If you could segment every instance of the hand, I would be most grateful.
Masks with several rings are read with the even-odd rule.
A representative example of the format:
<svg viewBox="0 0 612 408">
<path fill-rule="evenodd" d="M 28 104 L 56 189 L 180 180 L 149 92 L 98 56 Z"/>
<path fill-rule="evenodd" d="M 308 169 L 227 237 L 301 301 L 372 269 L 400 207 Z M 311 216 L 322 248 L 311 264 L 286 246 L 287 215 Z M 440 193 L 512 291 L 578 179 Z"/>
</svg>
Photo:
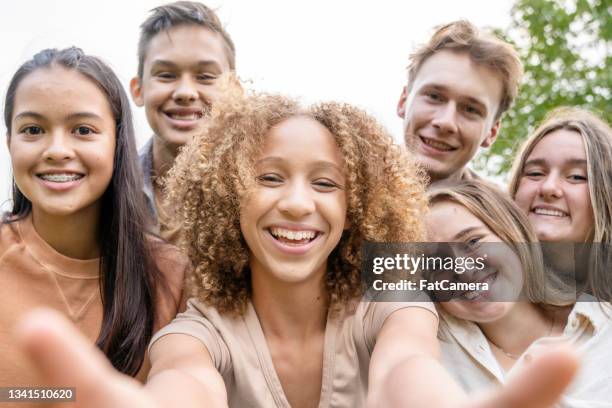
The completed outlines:
<svg viewBox="0 0 612 408">
<path fill-rule="evenodd" d="M 458 389 L 455 383 L 445 385 L 444 389 L 438 390 L 432 395 L 431 390 L 420 394 L 417 399 L 419 401 L 428 400 L 427 406 L 434 406 L 440 408 L 549 408 L 559 400 L 563 392 L 573 379 L 578 367 L 578 360 L 575 352 L 570 347 L 566 346 L 548 351 L 535 358 L 529 365 L 515 375 L 503 386 L 485 393 L 478 393 L 466 396 Z M 404 367 L 398 366 L 395 371 L 390 373 L 386 380 L 386 390 L 403 390 L 403 392 L 387 392 L 374 403 L 369 406 L 378 407 L 411 407 L 410 403 L 406 406 L 406 394 L 412 396 L 421 389 L 427 388 L 427 384 L 446 372 L 429 375 L 425 372 L 421 373 L 422 381 L 415 391 L 414 378 L 407 380 Z M 411 398 L 412 404 L 422 405 Z"/>
<path fill-rule="evenodd" d="M 536 358 L 517 375 L 512 378 L 502 387 L 492 392 L 488 395 L 471 404 L 465 404 L 464 407 L 477 408 L 550 408 L 560 399 L 562 393 L 570 383 L 576 373 L 579 365 L 577 355 L 570 347 L 564 346 L 549 351 Z"/>
<path fill-rule="evenodd" d="M 67 319 L 58 313 L 47 309 L 40 309 L 30 313 L 17 327 L 17 335 L 26 353 L 40 372 L 45 383 L 50 386 L 76 387 L 76 402 L 70 403 L 70 407 L 106 408 L 111 407 L 124 408 L 154 408 L 159 406 L 151 398 L 140 383 L 128 376 L 118 373 L 107 360 L 103 353 L 81 335 Z"/>
</svg>

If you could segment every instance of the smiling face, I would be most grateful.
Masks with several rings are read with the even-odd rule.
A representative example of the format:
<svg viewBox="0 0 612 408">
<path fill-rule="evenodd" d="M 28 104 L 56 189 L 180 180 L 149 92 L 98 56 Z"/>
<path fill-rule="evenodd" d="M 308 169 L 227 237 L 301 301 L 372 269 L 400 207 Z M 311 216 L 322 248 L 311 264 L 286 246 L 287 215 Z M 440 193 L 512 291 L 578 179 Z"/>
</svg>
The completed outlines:
<svg viewBox="0 0 612 408">
<path fill-rule="evenodd" d="M 133 99 L 138 106 L 144 106 L 148 122 L 156 136 L 165 144 L 177 148 L 183 145 L 195 134 L 201 132 L 212 102 L 218 97 L 218 79 L 222 74 L 231 71 L 223 40 L 221 35 L 198 25 L 181 25 L 159 33 L 153 37 L 148 46 L 143 66 L 143 78 L 133 78 L 130 84 Z"/>
<path fill-rule="evenodd" d="M 445 276 L 446 279 L 455 279 L 462 282 L 489 282 L 489 291 L 484 293 L 469 292 L 463 294 L 459 297 L 455 296 L 453 301 L 439 303 L 447 312 L 459 318 L 477 322 L 490 322 L 499 319 L 507 314 L 513 306 L 513 302 L 498 301 L 500 300 L 519 299 L 523 285 L 523 269 L 519 258 L 513 250 L 488 228 L 489 227 L 463 206 L 448 200 L 435 203 L 427 217 L 427 224 L 432 240 L 436 242 L 454 242 L 453 249 L 464 247 L 471 257 L 483 256 L 485 268 L 481 270 L 468 271 L 460 275 L 451 273 L 455 276 Z"/>
<path fill-rule="evenodd" d="M 584 143 L 580 134 L 572 130 L 559 129 L 543 137 L 535 146 L 525 162 L 515 197 L 516 204 L 526 213 L 540 240 L 559 242 L 585 242 L 591 237 L 594 221 L 588 183 L 587 160 Z"/>
<path fill-rule="evenodd" d="M 116 124 L 108 101 L 104 93 L 89 79 L 76 71 L 60 67 L 52 67 L 37 70 L 25 77 L 17 88 L 8 144 L 15 181 L 19 189 L 32 203 L 32 209 L 35 216 L 65 216 L 84 211 L 90 211 L 97 216 L 99 200 L 112 179 L 116 136 Z"/>
<path fill-rule="evenodd" d="M 243 203 L 240 216 L 241 231 L 250 250 L 250 263 L 253 279 L 270 279 L 288 283 L 297 283 L 314 279 L 320 280 L 325 276 L 328 257 L 339 241 L 344 228 L 347 210 L 347 200 L 344 188 L 345 180 L 342 170 L 342 157 L 332 135 L 323 125 L 311 118 L 299 116 L 287 119 L 271 129 L 266 138 L 261 157 L 257 161 L 255 169 L 257 187 L 249 194 L 247 202 Z"/>
<path fill-rule="evenodd" d="M 415 155 L 420 165 L 424 166 L 433 181 L 457 177 L 466 165 L 474 156 L 480 146 L 487 147 L 494 142 L 499 126 L 499 121 L 494 120 L 502 95 L 502 81 L 494 71 L 486 67 L 474 63 L 466 53 L 443 50 L 434 54 L 426 60 L 420 68 L 409 90 L 404 89 L 398 104 L 397 113 L 404 121 L 405 143 Z"/>
</svg>

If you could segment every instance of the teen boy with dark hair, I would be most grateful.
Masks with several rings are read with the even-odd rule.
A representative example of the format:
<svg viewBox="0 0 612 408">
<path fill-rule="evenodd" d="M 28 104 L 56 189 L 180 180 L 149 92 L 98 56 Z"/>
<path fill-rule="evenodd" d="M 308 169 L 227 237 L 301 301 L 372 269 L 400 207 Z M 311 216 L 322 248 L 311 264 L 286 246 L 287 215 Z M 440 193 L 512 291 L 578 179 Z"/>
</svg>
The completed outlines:
<svg viewBox="0 0 612 408">
<path fill-rule="evenodd" d="M 211 105 L 218 94 L 219 79 L 223 73 L 235 70 L 235 47 L 229 35 L 225 30 L 215 12 L 203 4 L 189 1 L 179 1 L 155 8 L 141 26 L 138 48 L 138 75 L 131 80 L 130 88 L 133 99 L 137 106 L 144 106 L 148 122 L 154 134 L 141 151 L 140 160 L 144 176 L 144 191 L 152 214 L 157 220 L 161 237 L 174 243 L 178 235 L 178 228 L 170 223 L 170 217 L 162 206 L 163 198 L 161 179 L 172 165 L 179 150 L 191 137 L 201 131 L 207 119 Z"/>
</svg>

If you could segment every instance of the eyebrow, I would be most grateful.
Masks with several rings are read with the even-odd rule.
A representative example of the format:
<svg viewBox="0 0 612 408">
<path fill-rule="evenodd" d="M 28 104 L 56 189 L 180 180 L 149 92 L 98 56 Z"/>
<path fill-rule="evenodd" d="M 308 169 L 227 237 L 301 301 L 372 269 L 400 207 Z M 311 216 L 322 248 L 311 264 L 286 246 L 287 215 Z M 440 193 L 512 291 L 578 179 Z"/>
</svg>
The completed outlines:
<svg viewBox="0 0 612 408">
<path fill-rule="evenodd" d="M 324 160 L 318 160 L 313 163 L 313 167 L 329 168 L 338 171 L 340 174 L 344 174 L 342 170 L 339 166 L 332 162 Z M 259 160 L 255 163 L 258 165 L 264 164 L 268 162 L 275 163 L 285 162 L 286 160 L 280 157 L 276 156 L 271 156 Z"/>
<path fill-rule="evenodd" d="M 459 240 L 463 238 L 473 232 L 482 228 L 477 226 L 471 226 L 473 227 L 468 227 L 462 230 L 454 236 L 453 240 Z"/>
<path fill-rule="evenodd" d="M 159 59 L 153 61 L 151 65 L 151 69 L 152 69 L 158 66 L 165 66 L 173 68 L 177 68 L 178 64 L 168 60 L 163 60 Z M 199 60 L 192 66 L 199 67 L 204 67 L 214 65 L 212 66 L 221 67 L 221 65 L 218 61 L 214 60 Z"/>
<path fill-rule="evenodd" d="M 31 111 L 24 111 L 24 112 L 17 113 L 13 119 L 13 121 L 19 119 L 29 117 L 40 120 L 44 119 L 44 116 L 39 113 Z"/>
<path fill-rule="evenodd" d="M 484 112 L 487 113 L 487 107 L 485 103 L 477 98 L 470 96 L 464 95 L 460 95 L 462 100 L 463 98 L 471 103 L 477 105 L 486 111 Z M 449 88 L 446 86 L 438 84 L 426 84 L 422 87 L 425 89 L 429 88 L 431 89 L 432 88 L 436 90 L 448 92 Z"/>
<path fill-rule="evenodd" d="M 546 166 L 546 160 L 542 158 L 534 158 L 536 159 L 531 159 L 526 161 L 523 167 L 524 168 L 531 165 L 540 166 Z M 566 160 L 565 159 L 564 164 L 579 165 L 587 165 L 587 161 L 585 159 L 577 158 L 570 158 Z"/>
<path fill-rule="evenodd" d="M 75 112 L 65 117 L 66 120 L 70 120 L 82 118 L 88 118 L 102 120 L 100 116 L 92 112 Z M 15 114 L 14 120 L 25 118 L 33 118 L 39 120 L 44 120 L 45 116 L 37 112 L 31 111 L 26 111 L 18 113 L 16 116 Z"/>
</svg>

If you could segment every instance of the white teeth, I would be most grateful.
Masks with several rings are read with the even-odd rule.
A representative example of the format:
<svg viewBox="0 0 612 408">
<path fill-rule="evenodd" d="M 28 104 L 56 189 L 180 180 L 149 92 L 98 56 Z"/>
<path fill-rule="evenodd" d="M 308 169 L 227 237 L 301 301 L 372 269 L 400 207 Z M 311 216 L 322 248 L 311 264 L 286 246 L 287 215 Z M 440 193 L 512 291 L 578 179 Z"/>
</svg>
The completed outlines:
<svg viewBox="0 0 612 408">
<path fill-rule="evenodd" d="M 450 146 L 444 143 L 439 142 L 426 138 L 422 137 L 424 138 L 420 138 L 424 141 L 424 143 L 435 148 L 439 150 L 448 151 L 452 150 L 454 149 Z"/>
<path fill-rule="evenodd" d="M 300 241 L 304 239 L 313 239 L 317 233 L 314 231 L 294 231 L 276 227 L 270 229 L 273 236 L 278 237 L 283 237 L 290 240 Z"/>
<path fill-rule="evenodd" d="M 536 214 L 552 216 L 560 217 L 564 217 L 567 215 L 563 212 L 558 210 L 545 209 L 541 208 L 535 208 L 534 211 Z"/>
<path fill-rule="evenodd" d="M 471 291 L 463 294 L 462 297 L 468 300 L 473 300 L 477 297 L 478 297 L 480 293 L 477 291 Z"/>
<path fill-rule="evenodd" d="M 69 174 L 59 174 L 53 173 L 55 174 L 43 174 L 39 175 L 39 177 L 47 181 L 56 182 L 68 182 L 77 180 L 83 177 L 83 175 L 71 173 Z"/>
<path fill-rule="evenodd" d="M 173 113 L 169 114 L 169 115 L 172 119 L 181 120 L 196 120 L 200 118 L 202 116 L 198 113 L 183 114 Z"/>
</svg>

